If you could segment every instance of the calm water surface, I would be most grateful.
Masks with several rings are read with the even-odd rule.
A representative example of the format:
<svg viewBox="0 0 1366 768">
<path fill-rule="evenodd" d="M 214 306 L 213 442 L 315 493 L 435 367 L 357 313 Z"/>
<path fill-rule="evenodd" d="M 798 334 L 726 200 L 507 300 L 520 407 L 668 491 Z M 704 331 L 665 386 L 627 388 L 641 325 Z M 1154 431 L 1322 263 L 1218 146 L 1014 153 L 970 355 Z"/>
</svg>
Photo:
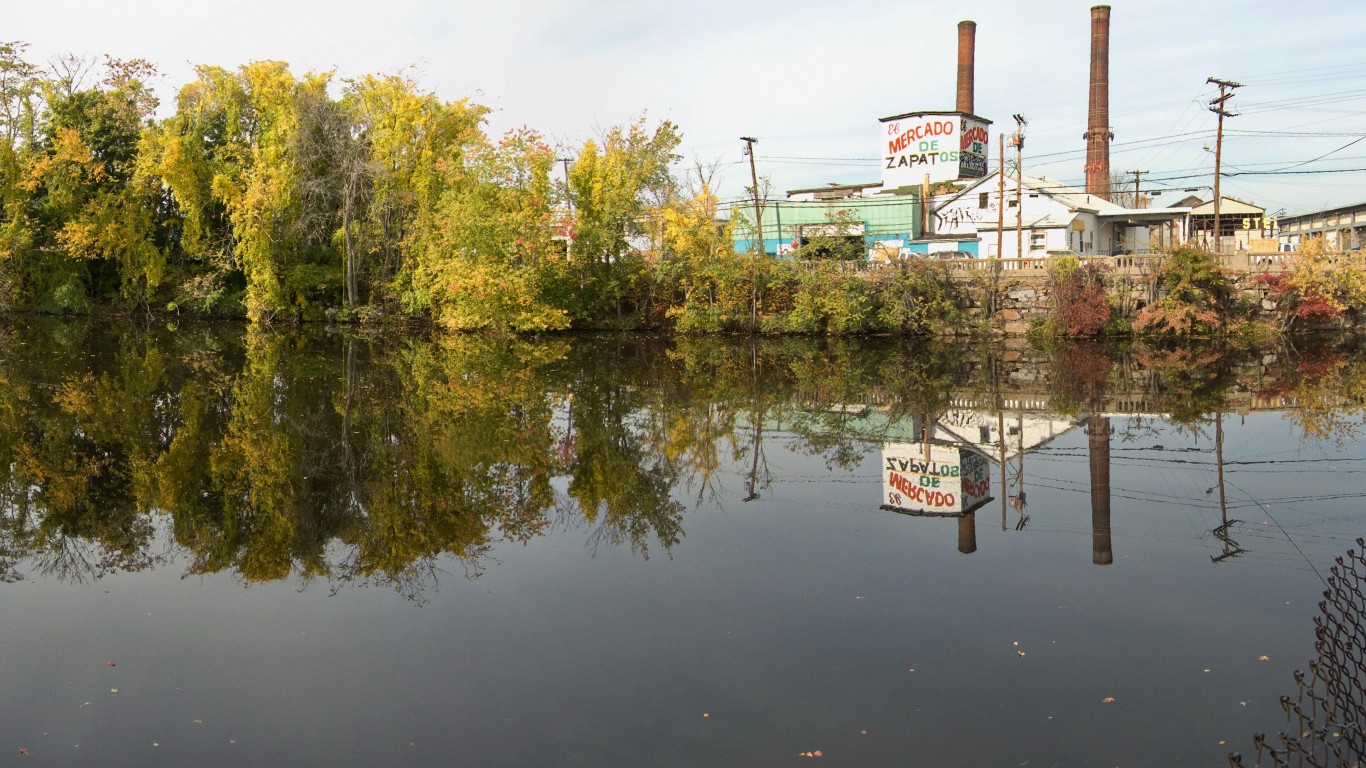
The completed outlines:
<svg viewBox="0 0 1366 768">
<path fill-rule="evenodd" d="M 393 340 L 345 331 L 250 333 L 234 328 L 146 328 L 24 320 L 0 333 L 0 751 L 7 765 L 881 766 L 1225 766 L 1231 751 L 1254 763 L 1253 733 L 1289 729 L 1280 698 L 1298 693 L 1293 674 L 1317 658 L 1315 623 L 1329 571 L 1365 531 L 1366 445 L 1361 438 L 1366 359 L 1353 339 L 1244 350 L 1065 345 L 1057 351 L 900 342 L 661 340 L 637 337 Z M 967 516 L 933 517 L 884 510 L 884 452 L 922 448 L 924 441 L 986 457 L 991 500 Z"/>
</svg>

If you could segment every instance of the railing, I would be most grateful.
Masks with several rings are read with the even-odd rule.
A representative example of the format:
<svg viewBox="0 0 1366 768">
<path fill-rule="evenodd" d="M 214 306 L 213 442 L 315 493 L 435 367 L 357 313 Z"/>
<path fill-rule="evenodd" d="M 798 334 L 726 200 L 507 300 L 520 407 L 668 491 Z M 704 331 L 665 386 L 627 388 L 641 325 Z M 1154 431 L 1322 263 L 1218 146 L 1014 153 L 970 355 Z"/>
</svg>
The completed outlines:
<svg viewBox="0 0 1366 768">
<path fill-rule="evenodd" d="M 956 272 L 975 273 L 997 269 L 1010 273 L 1043 274 L 1047 272 L 1050 263 L 1061 255 L 1015 258 L 965 258 L 937 259 Z M 1221 266 L 1233 272 L 1252 273 L 1274 273 L 1290 271 L 1297 254 L 1289 252 L 1276 252 L 1257 254 L 1247 252 L 1219 253 L 1216 257 Z M 1101 266 L 1116 274 L 1148 275 L 1157 273 L 1167 258 L 1165 254 L 1149 252 L 1145 253 L 1126 253 L 1111 255 L 1075 256 L 1080 263 Z M 874 263 L 873 267 L 886 265 Z"/>
</svg>

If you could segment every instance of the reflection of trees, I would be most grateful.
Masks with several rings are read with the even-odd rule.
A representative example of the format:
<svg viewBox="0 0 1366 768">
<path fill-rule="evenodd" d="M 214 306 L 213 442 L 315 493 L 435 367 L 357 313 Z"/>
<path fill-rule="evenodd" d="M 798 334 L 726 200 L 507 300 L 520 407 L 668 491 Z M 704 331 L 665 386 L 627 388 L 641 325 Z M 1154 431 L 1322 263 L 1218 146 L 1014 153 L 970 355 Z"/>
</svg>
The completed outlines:
<svg viewBox="0 0 1366 768">
<path fill-rule="evenodd" d="M 1235 384 L 1235 373 L 1232 363 L 1236 358 L 1225 348 L 1193 342 L 1175 346 L 1140 343 L 1133 348 L 1134 357 L 1148 374 L 1150 407 L 1168 415 L 1171 420 L 1179 424 L 1192 424 L 1205 421 L 1205 416 L 1225 409 L 1228 394 Z"/>
<path fill-rule="evenodd" d="M 1300 428 L 1306 438 L 1342 443 L 1358 436 L 1363 412 L 1366 408 L 1366 360 L 1359 349 L 1321 345 L 1299 351 L 1291 356 L 1273 393 L 1288 400 L 1293 406 L 1287 413 L 1287 417 Z"/>
<path fill-rule="evenodd" d="M 678 545 L 684 539 L 684 496 L 708 503 L 758 494 L 773 480 L 765 465 L 775 439 L 791 450 L 823 458 L 830 469 L 855 468 L 895 428 L 932 424 L 940 414 L 986 395 L 992 400 L 1045 398 L 1100 420 L 1113 387 L 1138 384 L 1162 405 L 1191 401 L 1202 412 L 1222 399 L 1237 367 L 1205 352 L 1145 351 L 1141 356 L 1155 371 L 1121 352 L 1078 345 L 1054 352 L 1055 393 L 1028 390 L 1039 376 L 1010 385 L 985 380 L 996 359 L 980 350 L 940 341 L 787 339 L 658 339 L 636 336 L 551 341 L 470 336 L 394 341 L 336 332 L 247 333 L 233 328 L 121 330 L 37 320 L 40 332 L 16 324 L 0 338 L 0 581 L 22 578 L 23 569 L 77 580 L 161 562 L 160 541 L 185 551 L 191 573 L 229 572 L 248 582 L 288 578 L 385 585 L 414 597 L 436 582 L 445 561 L 476 575 L 497 542 L 526 542 L 557 526 L 584 529 L 590 546 L 626 546 L 643 555 Z M 1310 386 L 1304 357 L 1289 375 L 1270 376 L 1280 387 Z M 1355 398 L 1353 366 L 1337 361 L 1326 370 Z M 1108 522 L 1093 504 L 1093 533 L 1108 533 Z M 973 529 L 963 527 L 961 547 L 972 548 Z M 724 489 L 728 471 L 738 484 Z"/>
<path fill-rule="evenodd" d="M 677 481 L 678 467 L 662 454 L 650 450 L 645 428 L 649 421 L 645 411 L 651 390 L 625 371 L 642 371 L 640 366 L 627 366 L 624 370 L 609 363 L 621 359 L 620 348 L 613 348 L 597 360 L 610 365 L 593 365 L 584 370 L 572 384 L 574 415 L 576 427 L 575 451 L 568 468 L 571 478 L 568 491 L 584 520 L 593 528 L 590 543 L 624 544 L 647 556 L 649 537 L 654 536 L 666 552 L 682 538 L 682 506 L 670 498 L 670 492 Z"/>
</svg>

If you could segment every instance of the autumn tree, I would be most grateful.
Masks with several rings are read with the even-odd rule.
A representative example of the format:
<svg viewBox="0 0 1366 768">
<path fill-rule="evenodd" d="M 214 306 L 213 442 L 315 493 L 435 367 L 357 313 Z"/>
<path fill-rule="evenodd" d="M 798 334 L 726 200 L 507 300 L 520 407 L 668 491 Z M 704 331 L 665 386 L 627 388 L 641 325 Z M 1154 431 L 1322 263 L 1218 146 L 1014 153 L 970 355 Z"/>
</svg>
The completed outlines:
<svg viewBox="0 0 1366 768">
<path fill-rule="evenodd" d="M 630 125 L 612 127 L 598 140 L 586 141 L 569 172 L 569 195 L 574 213 L 574 236 L 570 259 L 575 286 L 574 317 L 584 319 L 615 315 L 619 321 L 629 305 L 639 297 L 636 291 L 641 285 L 642 257 L 637 246 L 643 245 L 638 238 L 659 238 L 658 214 L 671 197 L 675 186 L 670 167 L 679 158 L 674 153 L 682 138 L 673 122 L 663 121 L 651 132 L 643 115 Z"/>
</svg>

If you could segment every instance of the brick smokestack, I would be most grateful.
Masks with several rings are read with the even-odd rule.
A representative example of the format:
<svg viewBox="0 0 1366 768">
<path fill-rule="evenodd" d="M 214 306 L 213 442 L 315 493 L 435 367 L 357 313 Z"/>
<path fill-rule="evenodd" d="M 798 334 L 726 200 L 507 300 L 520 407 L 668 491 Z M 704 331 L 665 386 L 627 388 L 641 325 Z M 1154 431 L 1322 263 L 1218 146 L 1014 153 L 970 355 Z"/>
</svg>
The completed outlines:
<svg viewBox="0 0 1366 768">
<path fill-rule="evenodd" d="M 958 112 L 974 113 L 975 37 L 976 23 L 967 19 L 958 23 L 958 60 L 956 106 Z"/>
<path fill-rule="evenodd" d="M 1110 193 L 1110 172 L 1109 153 L 1110 143 L 1113 138 L 1109 126 L 1108 102 L 1109 68 L 1109 33 L 1110 5 L 1096 5 L 1091 10 L 1091 49 L 1089 106 L 1087 131 L 1084 137 L 1087 141 L 1086 178 L 1086 192 L 1108 200 Z"/>
</svg>

